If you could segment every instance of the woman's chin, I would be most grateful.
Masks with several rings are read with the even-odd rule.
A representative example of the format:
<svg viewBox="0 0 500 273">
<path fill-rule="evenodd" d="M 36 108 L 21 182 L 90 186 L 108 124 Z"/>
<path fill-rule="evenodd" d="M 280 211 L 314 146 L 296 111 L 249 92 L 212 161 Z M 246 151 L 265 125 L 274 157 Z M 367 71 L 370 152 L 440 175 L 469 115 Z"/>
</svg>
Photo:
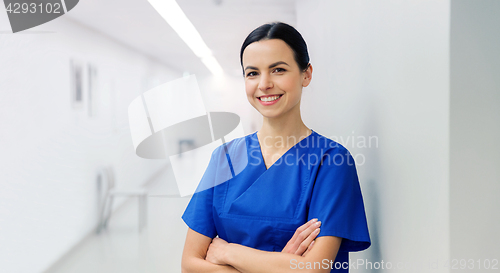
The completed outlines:
<svg viewBox="0 0 500 273">
<path fill-rule="evenodd" d="M 261 115 L 265 118 L 270 119 L 276 119 L 281 117 L 282 116 L 281 113 L 279 113 L 272 111 L 260 111 Z"/>
</svg>

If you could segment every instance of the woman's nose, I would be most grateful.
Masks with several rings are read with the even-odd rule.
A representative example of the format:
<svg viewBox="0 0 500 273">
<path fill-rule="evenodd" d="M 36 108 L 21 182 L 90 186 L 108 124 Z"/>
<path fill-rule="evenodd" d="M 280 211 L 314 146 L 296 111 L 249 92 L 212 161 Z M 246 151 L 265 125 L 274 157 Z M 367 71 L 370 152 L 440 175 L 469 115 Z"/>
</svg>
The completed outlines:
<svg viewBox="0 0 500 273">
<path fill-rule="evenodd" d="M 268 76 L 262 76 L 260 81 L 259 84 L 259 88 L 261 91 L 265 91 L 272 88 L 273 87 L 273 83 L 272 82 Z"/>
</svg>

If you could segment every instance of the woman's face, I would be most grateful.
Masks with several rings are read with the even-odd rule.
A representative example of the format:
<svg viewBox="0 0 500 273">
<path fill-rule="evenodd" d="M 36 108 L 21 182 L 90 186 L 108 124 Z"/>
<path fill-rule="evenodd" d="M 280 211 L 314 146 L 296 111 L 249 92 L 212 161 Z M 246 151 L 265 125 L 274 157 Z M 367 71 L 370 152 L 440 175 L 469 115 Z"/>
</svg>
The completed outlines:
<svg viewBox="0 0 500 273">
<path fill-rule="evenodd" d="M 305 72 L 301 72 L 294 58 L 292 49 L 281 39 L 269 39 L 252 43 L 245 48 L 242 58 L 244 73 L 246 93 L 249 101 L 263 116 L 270 118 L 276 118 L 288 113 L 293 109 L 299 110 L 302 88 L 309 84 L 312 76 L 312 69 L 311 65 Z M 276 98 L 278 96 L 276 100 L 271 100 Z"/>
</svg>

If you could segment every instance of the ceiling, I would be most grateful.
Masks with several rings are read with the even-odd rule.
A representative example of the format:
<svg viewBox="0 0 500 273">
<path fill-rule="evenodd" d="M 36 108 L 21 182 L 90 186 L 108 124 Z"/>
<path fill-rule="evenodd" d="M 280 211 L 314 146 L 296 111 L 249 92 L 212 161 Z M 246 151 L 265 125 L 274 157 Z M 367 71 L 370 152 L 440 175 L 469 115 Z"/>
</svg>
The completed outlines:
<svg viewBox="0 0 500 273">
<path fill-rule="evenodd" d="M 202 76 L 210 75 L 209 71 L 159 14 L 152 7 L 147 0 L 81 0 L 77 6 L 66 15 L 70 18 L 110 37 L 115 40 L 147 55 L 181 72 L 187 72 Z M 239 60 L 239 53 L 241 45 L 248 34 L 261 24 L 273 21 L 282 21 L 295 26 L 296 22 L 295 0 L 176 0 L 179 5 L 198 31 L 219 62 L 226 74 L 237 76 L 241 76 L 241 70 Z"/>
</svg>

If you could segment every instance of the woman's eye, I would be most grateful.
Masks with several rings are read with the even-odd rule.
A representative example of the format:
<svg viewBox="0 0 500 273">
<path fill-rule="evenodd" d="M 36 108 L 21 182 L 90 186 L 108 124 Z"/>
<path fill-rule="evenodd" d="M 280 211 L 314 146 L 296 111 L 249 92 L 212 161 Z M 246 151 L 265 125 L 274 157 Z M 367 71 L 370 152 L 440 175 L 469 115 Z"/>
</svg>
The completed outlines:
<svg viewBox="0 0 500 273">
<path fill-rule="evenodd" d="M 276 68 L 275 71 L 278 72 L 285 72 L 286 70 L 282 68 Z"/>
<path fill-rule="evenodd" d="M 256 72 L 250 72 L 246 75 L 249 77 L 250 76 L 255 76 L 256 74 Z"/>
</svg>

